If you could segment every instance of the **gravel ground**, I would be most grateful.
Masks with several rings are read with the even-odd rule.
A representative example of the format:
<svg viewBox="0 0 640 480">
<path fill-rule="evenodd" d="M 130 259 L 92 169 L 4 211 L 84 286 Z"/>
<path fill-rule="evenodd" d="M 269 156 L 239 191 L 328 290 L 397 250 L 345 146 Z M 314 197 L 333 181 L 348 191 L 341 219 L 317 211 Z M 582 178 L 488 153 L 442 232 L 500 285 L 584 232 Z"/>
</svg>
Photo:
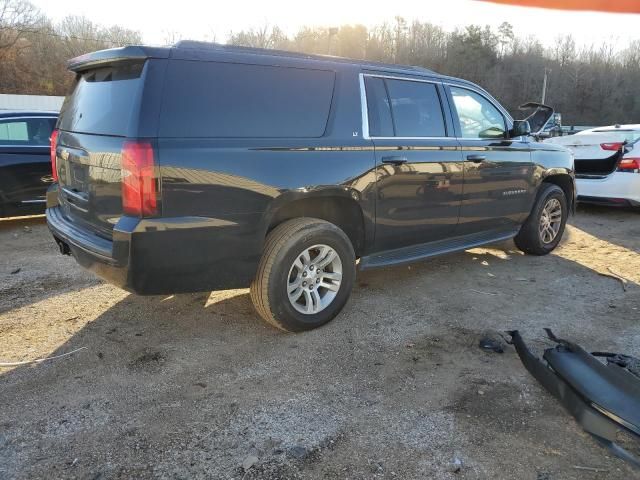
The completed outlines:
<svg viewBox="0 0 640 480">
<path fill-rule="evenodd" d="M 0 362 L 31 360 L 83 348 L 72 355 L 40 364 L 0 369 L 0 479 L 68 478 L 91 479 L 136 478 L 408 478 L 631 479 L 640 475 L 596 445 L 524 369 L 511 346 L 502 355 L 479 350 L 478 341 L 484 334 L 518 328 L 538 352 L 548 345 L 541 329 L 546 326 L 588 348 L 640 354 L 640 212 L 580 207 L 559 249 L 547 258 L 521 255 L 511 242 L 452 255 L 410 266 L 360 273 L 351 301 L 335 321 L 316 331 L 294 335 L 277 331 L 258 320 L 245 290 L 159 297 L 136 297 L 102 282 L 58 253 L 42 219 L 0 221 Z M 612 272 L 629 279 L 626 292 L 618 280 L 598 274 Z"/>
</svg>

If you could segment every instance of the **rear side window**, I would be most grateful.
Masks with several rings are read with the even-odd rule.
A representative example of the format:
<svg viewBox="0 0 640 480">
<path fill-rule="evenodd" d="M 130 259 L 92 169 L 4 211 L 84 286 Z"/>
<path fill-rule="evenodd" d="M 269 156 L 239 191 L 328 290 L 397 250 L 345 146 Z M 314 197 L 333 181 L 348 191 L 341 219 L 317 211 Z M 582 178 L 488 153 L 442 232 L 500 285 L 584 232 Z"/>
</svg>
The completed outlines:
<svg viewBox="0 0 640 480">
<path fill-rule="evenodd" d="M 444 119 L 438 93 L 435 85 L 430 83 L 398 80 L 386 80 L 388 90 L 391 103 L 396 136 L 403 137 L 442 137 L 446 136 Z"/>
<path fill-rule="evenodd" d="M 436 85 L 432 83 L 379 78 L 375 77 L 365 77 L 370 136 L 375 137 L 395 136 L 400 137 L 446 137 L 445 121 L 439 96 Z"/>
<path fill-rule="evenodd" d="M 184 61 L 173 60 L 169 63 L 159 133 L 162 137 L 272 137 L 321 137 L 325 131 L 333 94 L 335 75 L 333 71 L 242 64 Z"/>
<path fill-rule="evenodd" d="M 126 136 L 131 115 L 137 103 L 142 83 L 141 76 L 144 63 L 128 63 L 128 64 L 98 68 L 84 72 L 77 77 L 72 93 L 66 98 L 61 110 L 59 126 L 60 130 L 118 136 Z"/>
<path fill-rule="evenodd" d="M 24 118 L 22 119 L 8 119 L 6 120 L 0 119 L 0 144 L 8 145 L 45 146 L 49 146 L 49 139 L 55 123 L 55 118 Z"/>
<path fill-rule="evenodd" d="M 374 77 L 365 77 L 365 83 L 368 113 L 369 129 L 369 135 L 373 137 L 390 137 L 394 136 L 394 131 L 390 105 L 383 79 Z"/>
</svg>

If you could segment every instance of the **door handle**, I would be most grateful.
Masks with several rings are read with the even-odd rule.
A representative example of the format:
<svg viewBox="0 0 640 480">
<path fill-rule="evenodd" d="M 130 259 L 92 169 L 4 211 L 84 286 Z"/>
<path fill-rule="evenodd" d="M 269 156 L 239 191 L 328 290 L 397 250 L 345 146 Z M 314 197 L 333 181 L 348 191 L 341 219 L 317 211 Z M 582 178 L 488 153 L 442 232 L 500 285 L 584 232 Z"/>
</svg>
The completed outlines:
<svg viewBox="0 0 640 480">
<path fill-rule="evenodd" d="M 386 164 L 401 165 L 407 163 L 408 159 L 406 157 L 398 156 L 386 156 L 381 159 L 382 163 Z"/>
<path fill-rule="evenodd" d="M 474 163 L 478 163 L 482 162 L 486 160 L 486 156 L 485 155 L 481 155 L 471 154 L 472 155 L 467 155 L 467 160 L 468 160 Z"/>
</svg>

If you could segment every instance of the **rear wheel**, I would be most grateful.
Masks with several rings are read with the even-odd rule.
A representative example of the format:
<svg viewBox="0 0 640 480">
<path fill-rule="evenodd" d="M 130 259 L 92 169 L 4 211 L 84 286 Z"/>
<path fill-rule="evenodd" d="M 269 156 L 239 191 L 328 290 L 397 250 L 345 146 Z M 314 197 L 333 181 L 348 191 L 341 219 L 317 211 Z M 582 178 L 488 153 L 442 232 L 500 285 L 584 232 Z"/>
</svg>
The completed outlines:
<svg viewBox="0 0 640 480">
<path fill-rule="evenodd" d="M 518 234 L 514 239 L 516 246 L 525 253 L 536 255 L 546 255 L 555 249 L 562 237 L 568 215 L 568 204 L 563 190 L 556 184 L 542 184 L 538 197 L 530 215 Z"/>
<path fill-rule="evenodd" d="M 316 328 L 330 321 L 340 312 L 348 299 L 355 279 L 355 254 L 351 243 L 346 235 L 340 228 L 326 221 L 312 218 L 300 218 L 287 221 L 275 228 L 267 237 L 264 251 L 256 277 L 250 288 L 252 300 L 257 311 L 264 320 L 283 330 L 297 332 Z"/>
</svg>

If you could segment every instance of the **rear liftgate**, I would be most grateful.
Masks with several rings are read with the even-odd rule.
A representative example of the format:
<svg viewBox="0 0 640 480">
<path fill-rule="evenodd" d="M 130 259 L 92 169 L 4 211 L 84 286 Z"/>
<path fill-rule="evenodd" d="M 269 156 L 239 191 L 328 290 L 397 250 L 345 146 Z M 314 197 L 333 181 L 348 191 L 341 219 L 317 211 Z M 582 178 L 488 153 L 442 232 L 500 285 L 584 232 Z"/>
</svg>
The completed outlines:
<svg viewBox="0 0 640 480">
<path fill-rule="evenodd" d="M 517 330 L 508 332 L 519 356 L 526 369 L 572 414 L 585 431 L 589 433 L 602 445 L 608 448 L 612 453 L 633 465 L 636 469 L 640 469 L 640 458 L 616 443 L 619 436 L 623 435 L 634 439 L 640 447 L 640 379 L 639 374 L 640 360 L 625 355 L 596 352 L 590 354 L 578 345 L 556 337 L 550 329 L 545 329 L 549 338 L 557 343 L 556 347 L 546 349 L 543 356 L 544 362 L 530 351 Z M 597 357 L 605 358 L 607 363 L 600 362 Z"/>
</svg>

